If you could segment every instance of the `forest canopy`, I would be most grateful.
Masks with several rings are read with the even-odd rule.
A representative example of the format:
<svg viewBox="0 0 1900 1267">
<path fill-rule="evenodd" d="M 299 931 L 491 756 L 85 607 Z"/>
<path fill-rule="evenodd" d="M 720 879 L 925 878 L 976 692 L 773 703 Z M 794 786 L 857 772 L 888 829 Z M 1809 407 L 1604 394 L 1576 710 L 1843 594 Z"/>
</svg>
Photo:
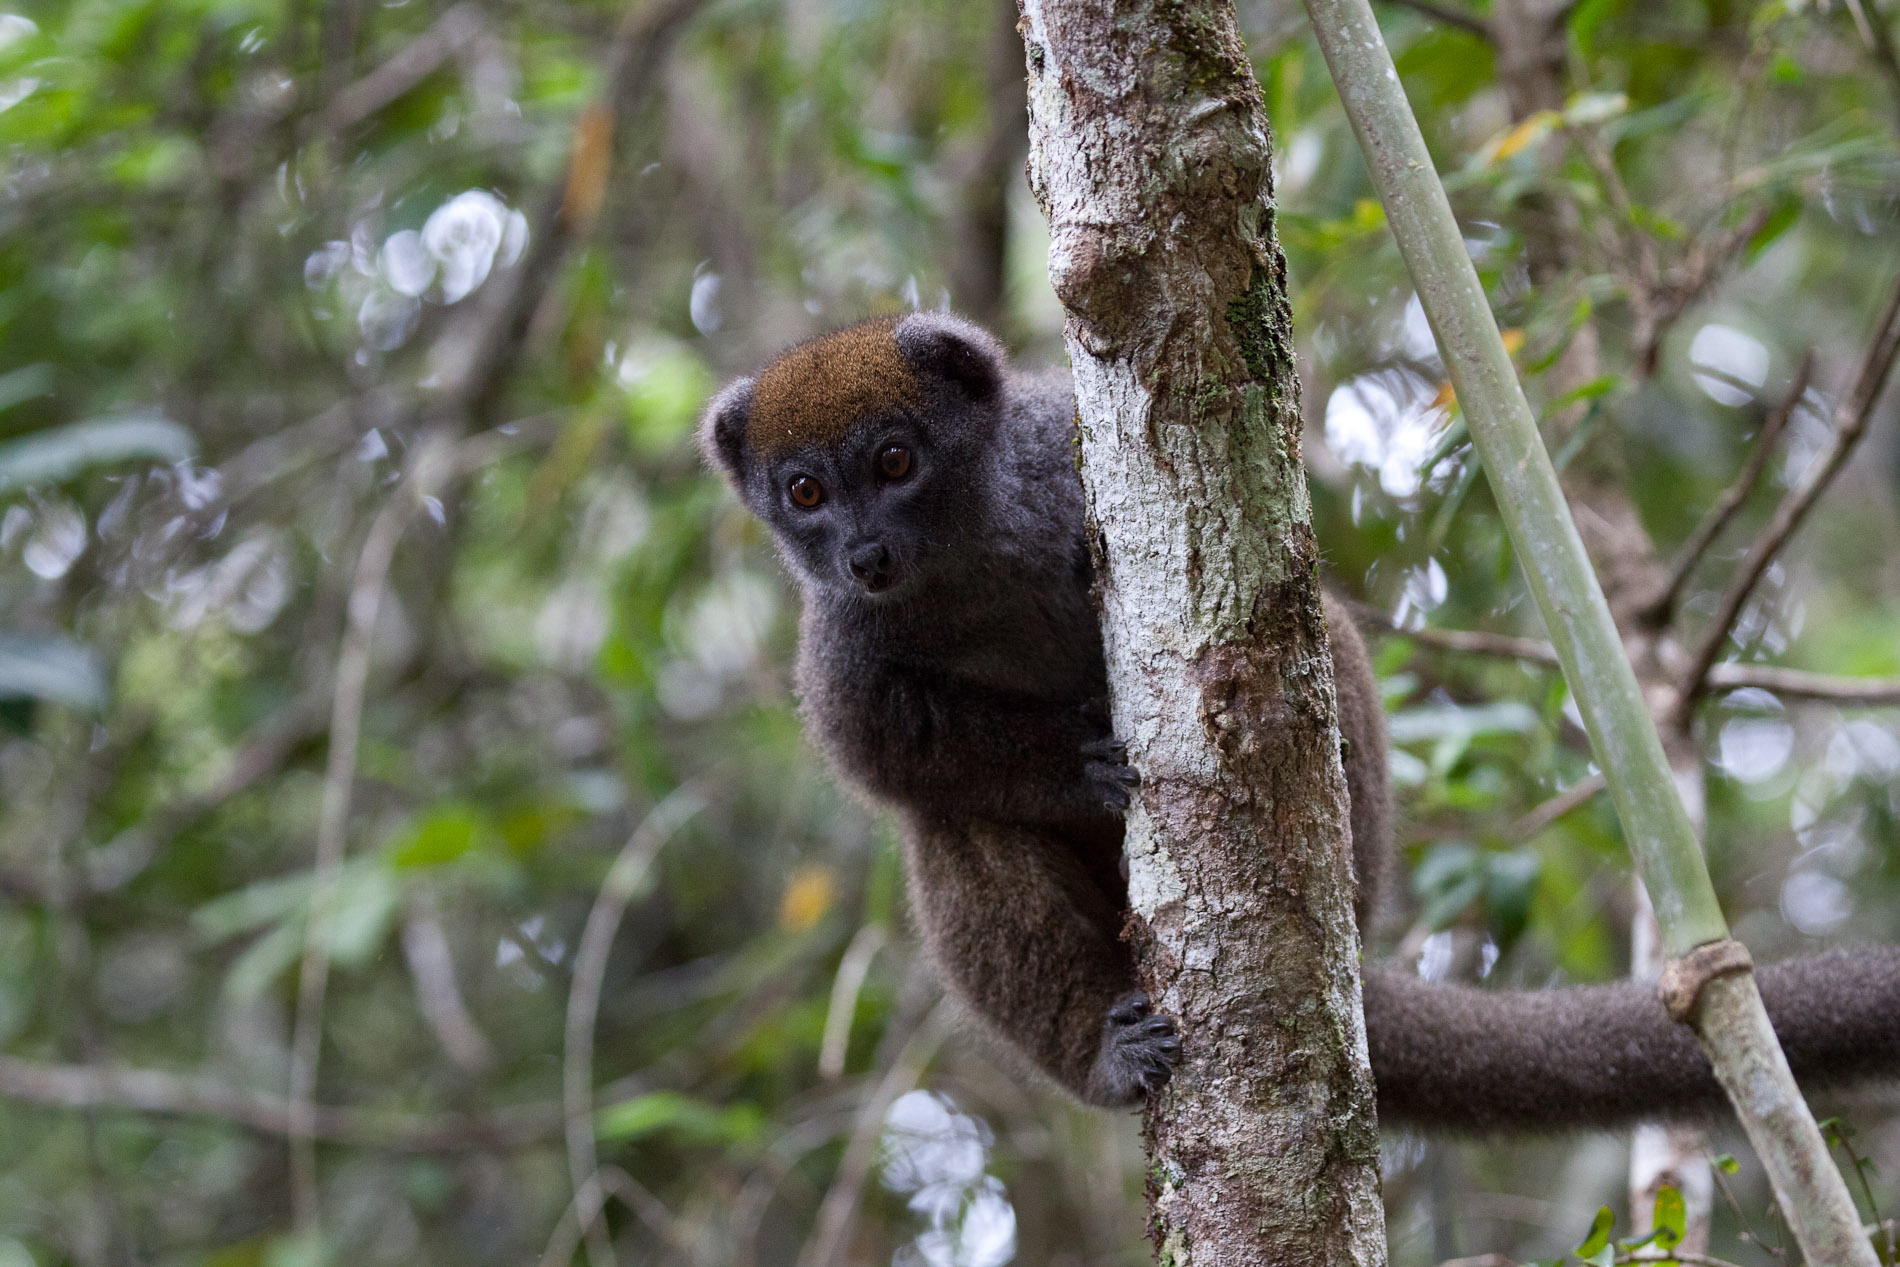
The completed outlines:
<svg viewBox="0 0 1900 1267">
<path fill-rule="evenodd" d="M 912 944 L 891 824 L 841 792 L 801 733 L 789 673 L 797 604 L 762 531 L 702 467 L 691 428 L 708 395 L 788 342 L 870 314 L 950 306 L 993 327 L 1025 364 L 1060 364 L 1062 313 L 1047 283 L 1047 231 L 1024 183 L 1023 51 L 1012 6 L 923 0 L 459 0 L 33 0 L 0 10 L 0 1264 L 566 1263 L 587 1179 L 621 1263 L 1143 1263 L 1141 1151 L 1132 1118 L 1076 1107 L 955 1022 Z M 1386 37 L 1620 617 L 1657 633 L 1645 681 L 1693 682 L 1675 753 L 1701 786 L 1709 862 L 1729 921 L 1760 962 L 1833 943 L 1900 940 L 1900 458 L 1892 393 L 1859 396 L 1900 274 L 1900 64 L 1888 5 L 1422 1 L 1381 7 Z M 1288 256 L 1314 515 L 1331 580 L 1356 602 L 1382 675 L 1407 875 L 1369 947 L 1434 977 L 1533 987 L 1627 976 L 1635 906 L 1627 850 L 1465 435 L 1434 344 L 1299 6 L 1243 2 L 1239 16 L 1274 131 L 1277 230 Z M 1388 1133 L 1382 1162 L 1393 1263 L 1566 1253 L 1607 1203 L 1626 1227 L 1628 1138 L 1453 1140 Z M 1900 1213 L 1900 1101 L 1889 1091 L 1816 1106 L 1833 1115 L 1869 1219 Z M 1750 1266 L 1789 1260 L 1746 1147 L 1719 1128 L 1715 1252 Z M 1830 460 L 1840 468 L 1753 578 L 1750 557 L 1793 490 Z M 592 1125 L 594 1161 L 576 1171 L 572 1122 Z"/>
</svg>

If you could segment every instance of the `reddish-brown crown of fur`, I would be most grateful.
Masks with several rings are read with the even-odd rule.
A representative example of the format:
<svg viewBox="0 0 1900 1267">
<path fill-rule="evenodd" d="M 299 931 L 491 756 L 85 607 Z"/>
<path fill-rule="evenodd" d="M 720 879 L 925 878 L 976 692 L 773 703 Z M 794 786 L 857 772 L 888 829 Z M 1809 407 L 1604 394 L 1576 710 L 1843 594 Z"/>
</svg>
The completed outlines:
<svg viewBox="0 0 1900 1267">
<path fill-rule="evenodd" d="M 862 322 L 795 346 L 781 355 L 759 374 L 747 426 L 747 442 L 755 451 L 769 457 L 798 445 L 824 446 L 839 439 L 851 426 L 869 415 L 919 400 L 915 372 L 898 348 L 894 334 L 901 317 L 891 316 Z"/>
</svg>

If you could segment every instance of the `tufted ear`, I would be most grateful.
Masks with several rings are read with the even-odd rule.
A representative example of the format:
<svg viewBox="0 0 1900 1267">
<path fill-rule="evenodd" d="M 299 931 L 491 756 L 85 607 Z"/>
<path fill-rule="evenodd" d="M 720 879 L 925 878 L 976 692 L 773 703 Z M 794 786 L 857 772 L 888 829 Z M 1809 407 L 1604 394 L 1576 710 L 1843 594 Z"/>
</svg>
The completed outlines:
<svg viewBox="0 0 1900 1267">
<path fill-rule="evenodd" d="M 895 341 L 901 353 L 918 373 L 956 385 L 974 401 L 986 402 L 995 398 L 1001 390 L 1007 364 L 1007 353 L 996 339 L 979 325 L 946 313 L 918 312 L 902 319 L 895 328 Z"/>
<path fill-rule="evenodd" d="M 756 379 L 744 376 L 725 387 L 706 406 L 698 430 L 700 446 L 707 463 L 721 470 L 733 487 L 742 491 L 746 453 L 745 435 L 755 393 Z"/>
</svg>

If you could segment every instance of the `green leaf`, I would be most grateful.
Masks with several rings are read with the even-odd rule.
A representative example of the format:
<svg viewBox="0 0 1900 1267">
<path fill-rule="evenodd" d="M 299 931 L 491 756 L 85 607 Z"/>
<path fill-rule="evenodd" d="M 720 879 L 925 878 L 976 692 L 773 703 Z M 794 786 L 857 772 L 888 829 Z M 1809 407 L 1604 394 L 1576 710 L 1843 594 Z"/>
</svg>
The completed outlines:
<svg viewBox="0 0 1900 1267">
<path fill-rule="evenodd" d="M 107 674 L 93 650 L 69 638 L 0 634 L 0 700 L 37 699 L 90 712 L 102 711 L 108 695 Z"/>
<path fill-rule="evenodd" d="M 132 461 L 175 462 L 195 454 L 195 440 L 182 426 L 156 414 L 80 422 L 30 434 L 0 445 L 0 495 L 25 487 L 63 481 L 90 467 Z"/>
<path fill-rule="evenodd" d="M 601 1108 L 595 1115 L 596 1137 L 604 1141 L 624 1142 L 663 1132 L 674 1134 L 689 1143 L 722 1145 L 749 1142 L 762 1132 L 763 1118 L 756 1106 L 748 1104 L 721 1107 L 675 1092 L 654 1092 Z"/>
<path fill-rule="evenodd" d="M 1672 1249 L 1681 1242 L 1686 1234 L 1686 1206 L 1681 1193 L 1676 1187 L 1665 1185 L 1658 1190 L 1653 1211 L 1654 1241 L 1665 1250 Z"/>
<path fill-rule="evenodd" d="M 1725 1153 L 1717 1156 L 1712 1160 L 1715 1168 L 1726 1174 L 1734 1174 L 1739 1172 L 1740 1168 L 1739 1162 L 1733 1155 Z"/>
<path fill-rule="evenodd" d="M 398 835 L 389 846 L 389 862 L 401 869 L 435 867 L 451 862 L 469 852 L 486 829 L 486 821 L 474 809 L 459 805 L 446 805 L 430 811 L 409 830 Z"/>
<path fill-rule="evenodd" d="M 1587 1236 L 1574 1251 L 1576 1256 L 1587 1261 L 1592 1261 L 1610 1247 L 1610 1237 L 1614 1222 L 1614 1214 L 1608 1205 L 1599 1208 Z"/>
<path fill-rule="evenodd" d="M 1802 208 L 1802 202 L 1797 196 L 1781 199 L 1764 223 L 1750 238 L 1745 248 L 1744 257 L 1745 261 L 1752 261 L 1790 229 L 1798 221 Z"/>
</svg>

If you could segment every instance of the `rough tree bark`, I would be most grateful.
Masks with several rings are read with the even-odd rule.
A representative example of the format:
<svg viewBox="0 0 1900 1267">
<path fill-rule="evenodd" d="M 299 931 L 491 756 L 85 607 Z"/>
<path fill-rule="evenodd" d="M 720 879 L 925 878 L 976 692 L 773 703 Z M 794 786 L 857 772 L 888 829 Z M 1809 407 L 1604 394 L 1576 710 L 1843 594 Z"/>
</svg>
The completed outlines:
<svg viewBox="0 0 1900 1267">
<path fill-rule="evenodd" d="M 1384 1263 L 1373 1096 L 1361 1014 L 1346 809 L 1331 673 L 1300 453 L 1301 432 L 1282 256 L 1274 232 L 1267 124 L 1228 0 L 1022 0 L 1030 85 L 1031 185 L 1052 226 L 1051 281 L 1066 307 L 1117 727 L 1145 781 L 1127 828 L 1133 932 L 1150 992 L 1184 1026 L 1185 1063 L 1147 1121 L 1153 1230 L 1165 1264 Z"/>
</svg>

